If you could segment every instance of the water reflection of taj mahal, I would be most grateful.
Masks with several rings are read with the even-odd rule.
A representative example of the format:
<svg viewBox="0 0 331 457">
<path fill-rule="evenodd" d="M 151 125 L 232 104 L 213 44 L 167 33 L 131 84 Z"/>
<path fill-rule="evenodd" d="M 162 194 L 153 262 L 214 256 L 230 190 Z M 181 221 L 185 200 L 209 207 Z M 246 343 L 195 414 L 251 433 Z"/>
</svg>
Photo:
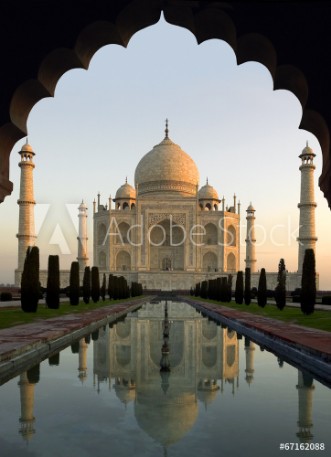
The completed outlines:
<svg viewBox="0 0 331 457">
<path fill-rule="evenodd" d="M 99 392 L 109 385 L 110 390 L 114 389 L 116 396 L 125 406 L 131 404 L 138 426 L 151 438 L 165 447 L 180 441 L 185 435 L 193 431 L 198 418 L 200 403 L 207 409 L 219 399 L 220 395 L 232 395 L 236 396 L 242 386 L 239 386 L 239 354 L 240 338 L 236 332 L 220 325 L 181 303 L 168 303 L 170 328 L 169 342 L 170 350 L 169 356 L 171 372 L 165 374 L 160 372 L 161 349 L 163 341 L 163 331 L 162 322 L 164 315 L 165 302 L 155 304 L 145 304 L 139 310 L 129 314 L 126 319 L 99 329 L 98 338 L 93 340 L 93 382 L 95 390 Z M 297 438 L 302 442 L 312 441 L 314 384 L 311 375 L 298 370 L 298 383 L 293 388 L 297 390 L 298 405 Z M 34 373 L 30 371 L 21 374 L 19 384 L 21 403 L 20 432 L 25 440 L 30 440 L 36 432 L 43 417 L 34 418 L 34 392 L 39 379 L 39 368 Z M 88 365 L 89 338 L 82 338 L 72 352 L 77 355 L 78 377 L 82 383 L 92 385 L 91 371 Z M 255 370 L 254 363 L 256 348 L 253 342 L 245 338 L 245 360 L 241 378 L 249 385 L 254 384 Z M 56 365 L 59 365 L 59 353 L 56 358 Z"/>
<path fill-rule="evenodd" d="M 161 349 L 163 341 L 162 321 L 165 303 L 146 304 L 139 310 L 131 314 L 123 321 L 100 331 L 98 340 L 94 344 L 94 381 L 99 387 L 101 383 L 115 379 L 114 386 L 118 399 L 125 404 L 134 401 L 134 412 L 138 425 L 153 439 L 165 446 L 175 443 L 191 430 L 198 417 L 198 401 L 202 402 L 206 408 L 225 390 L 230 387 L 234 396 L 239 388 L 239 337 L 235 331 L 221 326 L 182 303 L 168 303 L 171 327 L 170 334 L 170 357 L 171 375 L 164 377 L 160 372 Z M 312 440 L 312 396 L 313 392 L 312 379 L 309 385 L 305 381 L 300 370 L 298 376 L 299 407 L 298 436 L 302 442 Z M 254 379 L 254 361 L 255 343 L 245 338 L 245 382 L 250 385 Z"/>
<path fill-rule="evenodd" d="M 224 383 L 232 384 L 231 390 L 235 391 L 239 370 L 238 342 L 236 332 L 225 329 L 204 317 L 193 308 L 181 303 L 169 303 L 170 337 L 170 358 L 171 373 L 167 376 L 160 375 L 160 362 L 163 339 L 162 319 L 164 314 L 164 302 L 152 305 L 148 304 L 111 328 L 107 328 L 100 332 L 98 341 L 94 344 L 94 373 L 99 383 L 111 377 L 115 378 L 115 389 L 117 397 L 125 404 L 134 400 L 134 410 L 136 419 L 140 427 L 151 437 L 164 445 L 169 445 L 181 439 L 192 427 L 198 416 L 198 399 L 206 405 L 213 401 L 220 387 L 216 381 L 221 380 L 221 390 Z"/>
</svg>

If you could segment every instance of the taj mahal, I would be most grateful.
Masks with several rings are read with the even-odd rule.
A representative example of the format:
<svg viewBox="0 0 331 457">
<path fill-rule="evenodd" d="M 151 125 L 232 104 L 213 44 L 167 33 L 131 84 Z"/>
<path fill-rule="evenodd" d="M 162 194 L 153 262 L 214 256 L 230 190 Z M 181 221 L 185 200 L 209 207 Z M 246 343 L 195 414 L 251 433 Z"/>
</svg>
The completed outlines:
<svg viewBox="0 0 331 457">
<path fill-rule="evenodd" d="M 198 282 L 231 274 L 235 277 L 240 267 L 241 254 L 240 249 L 241 206 L 234 193 L 230 206 L 226 204 L 224 197 L 220 199 L 217 191 L 208 181 L 200 187 L 199 171 L 193 159 L 169 137 L 168 121 L 166 121 L 165 134 L 161 142 L 141 158 L 134 172 L 134 186 L 127 181 L 116 191 L 115 198 L 109 198 L 106 204 L 102 204 L 100 193 L 93 203 L 93 262 L 89 262 L 87 225 L 88 207 L 83 201 L 78 208 L 79 225 L 77 258 L 82 275 L 86 266 L 98 265 L 100 273 L 113 274 L 125 277 L 130 285 L 133 281 L 141 283 L 146 290 L 188 290 Z M 290 291 L 301 286 L 301 272 L 305 250 L 316 246 L 314 187 L 314 152 L 307 144 L 300 155 L 301 186 L 299 230 L 298 267 L 297 272 L 287 274 L 287 287 Z M 18 267 L 15 273 L 15 282 L 19 286 L 27 248 L 37 243 L 34 225 L 33 161 L 35 153 L 27 142 L 19 152 L 21 173 L 19 209 L 18 254 Z M 258 285 L 258 279 L 255 228 L 255 209 L 251 203 L 246 210 L 246 237 L 245 266 L 250 268 L 252 275 L 252 287 Z M 267 272 L 268 289 L 275 288 L 277 279 L 277 273 Z M 69 271 L 61 271 L 61 288 L 69 284 Z M 41 270 L 40 277 L 42 285 L 46 284 L 47 272 Z"/>
</svg>

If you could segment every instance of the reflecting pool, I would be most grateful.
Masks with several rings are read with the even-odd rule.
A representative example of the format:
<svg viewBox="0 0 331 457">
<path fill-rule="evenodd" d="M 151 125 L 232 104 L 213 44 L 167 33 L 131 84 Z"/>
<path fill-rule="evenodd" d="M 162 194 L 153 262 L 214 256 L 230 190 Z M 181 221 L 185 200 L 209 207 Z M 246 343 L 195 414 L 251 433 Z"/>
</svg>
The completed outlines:
<svg viewBox="0 0 331 457">
<path fill-rule="evenodd" d="M 308 455 L 299 445 L 312 448 L 324 444 L 325 451 L 308 451 L 320 455 L 331 455 L 331 393 L 329 388 L 316 381 L 309 373 L 298 370 L 243 336 L 204 317 L 192 307 L 182 302 L 162 302 L 144 305 L 121 321 L 103 327 L 39 364 L 29 369 L 0 387 L 0 455 L 4 457 L 37 456 L 54 457 L 125 456 L 179 456 L 215 457 L 220 456 L 279 456 L 281 444 L 292 443 L 294 455 Z"/>
</svg>

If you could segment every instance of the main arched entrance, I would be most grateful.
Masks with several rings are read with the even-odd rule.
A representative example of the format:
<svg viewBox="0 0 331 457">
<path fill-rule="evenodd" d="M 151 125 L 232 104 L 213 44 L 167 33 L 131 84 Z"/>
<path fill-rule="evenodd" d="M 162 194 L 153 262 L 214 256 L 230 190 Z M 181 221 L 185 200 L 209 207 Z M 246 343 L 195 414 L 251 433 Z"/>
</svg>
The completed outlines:
<svg viewBox="0 0 331 457">
<path fill-rule="evenodd" d="M 170 219 L 166 219 L 151 227 L 149 233 L 150 270 L 154 270 L 168 271 L 175 270 L 184 270 L 184 254 L 185 240 L 184 233 L 180 226 L 171 224 Z"/>
</svg>

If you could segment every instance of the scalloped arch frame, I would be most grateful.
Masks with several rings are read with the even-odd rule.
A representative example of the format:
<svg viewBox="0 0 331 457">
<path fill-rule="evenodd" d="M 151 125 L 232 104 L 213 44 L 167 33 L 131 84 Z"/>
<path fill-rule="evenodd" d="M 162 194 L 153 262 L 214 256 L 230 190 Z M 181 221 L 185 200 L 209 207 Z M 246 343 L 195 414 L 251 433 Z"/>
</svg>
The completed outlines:
<svg viewBox="0 0 331 457">
<path fill-rule="evenodd" d="M 165 3 L 161 0 L 147 1 L 143 9 L 139 0 L 133 0 L 118 14 L 115 23 L 102 20 L 92 23 L 81 30 L 72 49 L 60 47 L 47 54 L 40 63 L 37 78 L 27 80 L 16 89 L 11 99 L 9 108 L 10 122 L 0 126 L 0 203 L 12 192 L 13 185 L 9 179 L 9 156 L 16 142 L 27 135 L 27 119 L 32 108 L 41 99 L 54 96 L 56 84 L 62 75 L 71 69 L 78 68 L 88 69 L 92 57 L 102 47 L 111 43 L 126 47 L 135 33 L 158 22 L 162 11 L 167 22 L 187 29 L 195 36 L 198 44 L 210 39 L 221 39 L 228 43 L 236 54 L 238 65 L 248 61 L 256 61 L 267 67 L 274 81 L 274 90 L 283 89 L 291 91 L 301 103 L 303 114 L 299 128 L 309 131 L 315 135 L 321 146 L 323 157 L 322 173 L 319 179 L 319 184 L 331 208 L 331 192 L 328 185 L 328 180 L 331 173 L 330 160 L 330 134 L 328 126 L 322 115 L 306 107 L 309 89 L 305 75 L 293 65 L 277 65 L 277 52 L 270 40 L 263 35 L 256 33 L 248 33 L 238 37 L 235 25 L 225 9 L 211 5 L 196 11 L 192 6 L 195 2 Z"/>
</svg>

